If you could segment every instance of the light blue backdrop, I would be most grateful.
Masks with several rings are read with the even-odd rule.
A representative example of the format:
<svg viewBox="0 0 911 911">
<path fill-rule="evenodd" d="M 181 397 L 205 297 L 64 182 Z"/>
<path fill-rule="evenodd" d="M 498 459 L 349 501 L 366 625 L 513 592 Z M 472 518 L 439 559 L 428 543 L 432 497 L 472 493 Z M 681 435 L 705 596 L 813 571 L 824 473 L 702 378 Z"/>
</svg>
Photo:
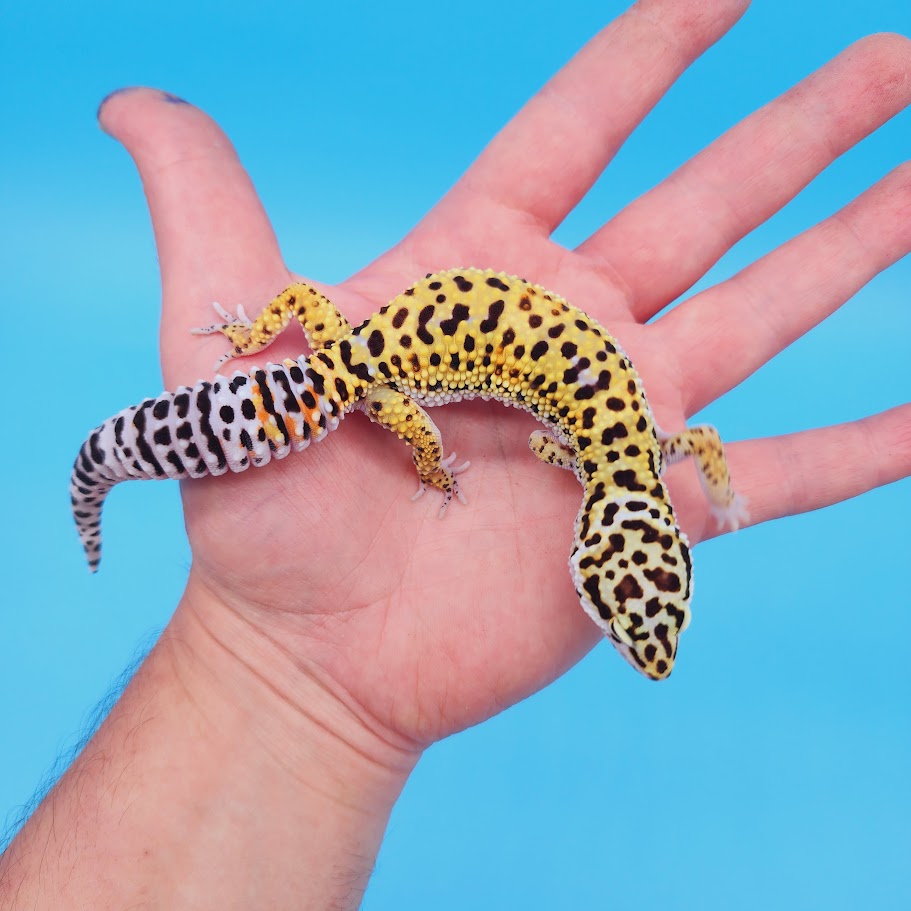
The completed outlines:
<svg viewBox="0 0 911 911">
<path fill-rule="evenodd" d="M 320 4 L 263 2 L 39 3 L 4 4 L 0 18 L 0 293 L 6 318 L 3 597 L 0 645 L 0 816 L 24 803 L 141 645 L 165 624 L 183 586 L 189 561 L 175 485 L 127 485 L 108 516 L 104 572 L 90 578 L 70 522 L 67 486 L 71 461 L 87 430 L 115 410 L 161 388 L 156 348 L 159 289 L 154 246 L 139 182 L 125 153 L 94 126 L 94 107 L 113 87 L 142 83 L 166 88 L 204 107 L 229 131 L 266 202 L 290 265 L 320 280 L 339 280 L 395 242 L 448 187 L 500 126 L 578 47 L 626 6 L 625 2 Z M 365 908 L 911 908 L 911 708 L 908 524 L 911 484 L 906 481 L 833 508 L 743 532 L 698 548 L 698 599 L 684 667 L 662 686 L 646 686 L 604 645 L 551 688 L 498 718 L 429 750 L 394 814 Z M 909 0 L 765 0 L 684 76 L 558 235 L 571 244 L 730 125 L 863 35 L 880 29 L 911 33 Z M 852 303 L 707 412 L 729 439 L 770 435 L 859 417 L 911 399 L 911 263 L 907 259 L 866 287 Z M 712 274 L 721 277 L 834 210 L 911 154 L 911 116 L 904 114 L 836 163 L 789 207 L 740 245 Z M 461 129 L 447 130 L 445 114 L 456 111 Z"/>
</svg>

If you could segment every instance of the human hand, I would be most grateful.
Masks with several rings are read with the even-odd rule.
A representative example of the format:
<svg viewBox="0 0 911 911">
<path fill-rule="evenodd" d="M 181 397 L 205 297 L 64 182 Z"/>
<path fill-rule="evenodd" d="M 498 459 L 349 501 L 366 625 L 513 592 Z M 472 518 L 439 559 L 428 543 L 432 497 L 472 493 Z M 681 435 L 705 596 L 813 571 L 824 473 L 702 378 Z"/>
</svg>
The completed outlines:
<svg viewBox="0 0 911 911">
<path fill-rule="evenodd" d="M 455 187 L 402 243 L 339 287 L 319 286 L 355 324 L 426 272 L 454 266 L 492 267 L 521 275 L 556 291 L 600 321 L 622 342 L 640 373 L 659 424 L 671 432 L 844 302 L 864 283 L 911 248 L 911 169 L 896 170 L 846 208 L 723 284 L 707 290 L 652 324 L 642 325 L 701 277 L 733 243 L 781 207 L 834 158 L 909 103 L 911 87 L 896 78 L 911 63 L 911 47 L 904 38 L 881 36 L 857 44 L 783 97 L 744 121 L 571 252 L 550 241 L 549 235 L 587 190 L 631 131 L 689 62 L 728 28 L 744 10 L 742 2 L 685 3 L 656 0 L 639 4 L 594 39 L 506 128 Z M 580 494 L 571 476 L 546 469 L 526 451 L 531 417 L 480 401 L 434 412 L 447 448 L 474 462 L 463 482 L 470 508 L 451 507 L 441 522 L 431 496 L 411 504 L 416 479 L 406 450 L 390 436 L 354 417 L 322 444 L 263 471 L 184 484 L 186 518 L 194 559 L 189 585 L 282 649 L 384 736 L 419 747 L 489 716 L 556 678 L 600 638 L 580 608 L 565 565 Z M 133 154 L 145 183 L 159 247 L 164 290 L 163 365 L 168 388 L 206 376 L 224 341 L 200 342 L 188 330 L 209 320 L 209 301 L 255 309 L 292 281 L 256 196 L 224 135 L 196 109 L 144 89 L 114 96 L 102 110 L 102 122 Z M 756 522 L 825 505 L 903 476 L 911 469 L 907 440 L 911 406 L 851 425 L 729 446 L 732 472 Z M 716 532 L 691 473 L 672 470 L 669 485 L 682 525 L 694 543 Z M 299 353 L 303 342 L 289 331 L 268 354 L 272 360 Z"/>
</svg>

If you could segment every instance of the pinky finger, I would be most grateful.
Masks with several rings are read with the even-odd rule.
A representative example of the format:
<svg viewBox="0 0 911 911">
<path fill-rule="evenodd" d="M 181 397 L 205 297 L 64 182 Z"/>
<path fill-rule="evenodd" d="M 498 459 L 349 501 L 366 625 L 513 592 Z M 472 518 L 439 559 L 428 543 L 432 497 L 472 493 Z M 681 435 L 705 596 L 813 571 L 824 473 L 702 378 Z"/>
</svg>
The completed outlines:
<svg viewBox="0 0 911 911">
<path fill-rule="evenodd" d="M 749 524 L 754 525 L 777 518 L 807 512 L 840 502 L 911 475 L 911 403 L 856 421 L 782 436 L 736 443 L 727 447 L 737 488 L 746 497 L 749 507 Z M 707 528 L 705 538 L 720 533 Z"/>
</svg>

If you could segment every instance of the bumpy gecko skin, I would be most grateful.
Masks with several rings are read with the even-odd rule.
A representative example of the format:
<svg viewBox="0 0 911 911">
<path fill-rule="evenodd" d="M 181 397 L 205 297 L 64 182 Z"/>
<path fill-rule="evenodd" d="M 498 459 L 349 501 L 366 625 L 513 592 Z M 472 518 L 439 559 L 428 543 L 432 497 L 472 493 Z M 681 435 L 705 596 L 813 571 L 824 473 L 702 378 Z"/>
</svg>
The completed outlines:
<svg viewBox="0 0 911 911">
<path fill-rule="evenodd" d="M 225 321 L 196 332 L 222 332 L 234 346 L 217 364 L 265 349 L 294 317 L 302 324 L 314 354 L 177 389 L 119 412 L 92 432 L 75 461 L 71 489 L 75 520 L 93 572 L 100 561 L 100 515 L 105 495 L 118 482 L 136 478 L 195 478 L 264 465 L 323 438 L 350 410 L 359 409 L 410 445 L 420 482 L 444 492 L 443 508 L 459 491 L 452 456 L 444 458 L 440 433 L 423 408 L 480 396 L 530 411 L 545 425 L 528 440 L 532 451 L 544 462 L 574 471 L 584 490 L 570 561 L 571 575 L 582 606 L 631 665 L 653 680 L 671 673 L 679 635 L 689 623 L 692 581 L 689 545 L 678 527 L 661 475 L 666 464 L 693 454 L 708 498 L 720 521 L 736 526 L 746 518 L 741 499 L 733 492 L 721 442 L 715 429 L 701 426 L 670 437 L 656 429 L 638 374 L 616 341 L 590 317 L 541 287 L 502 273 L 467 267 L 429 275 L 354 329 L 318 291 L 304 284 L 291 285 L 253 321 L 218 310 Z"/>
</svg>

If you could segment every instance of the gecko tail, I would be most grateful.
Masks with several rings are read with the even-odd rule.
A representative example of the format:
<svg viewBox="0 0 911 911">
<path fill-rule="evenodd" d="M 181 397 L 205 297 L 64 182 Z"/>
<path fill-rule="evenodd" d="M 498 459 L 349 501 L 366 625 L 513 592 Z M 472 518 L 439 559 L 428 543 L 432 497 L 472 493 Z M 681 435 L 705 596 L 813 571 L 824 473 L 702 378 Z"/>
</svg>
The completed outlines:
<svg viewBox="0 0 911 911">
<path fill-rule="evenodd" d="M 95 429 L 84 443 L 74 465 L 71 480 L 71 498 L 74 518 L 91 571 L 97 571 L 101 555 L 101 511 L 108 492 L 121 481 L 140 479 L 187 479 L 243 471 L 287 456 L 292 450 L 300 451 L 338 425 L 343 410 L 335 399 L 323 394 L 323 379 L 309 370 L 305 359 L 243 373 L 239 371 L 229 378 L 221 376 L 151 398 L 117 413 Z"/>
<path fill-rule="evenodd" d="M 101 557 L 101 512 L 106 496 L 118 480 L 99 472 L 97 463 L 94 463 L 90 438 L 83 445 L 73 467 L 70 486 L 71 503 L 74 518 L 90 571 L 95 574 L 99 566 Z"/>
</svg>

